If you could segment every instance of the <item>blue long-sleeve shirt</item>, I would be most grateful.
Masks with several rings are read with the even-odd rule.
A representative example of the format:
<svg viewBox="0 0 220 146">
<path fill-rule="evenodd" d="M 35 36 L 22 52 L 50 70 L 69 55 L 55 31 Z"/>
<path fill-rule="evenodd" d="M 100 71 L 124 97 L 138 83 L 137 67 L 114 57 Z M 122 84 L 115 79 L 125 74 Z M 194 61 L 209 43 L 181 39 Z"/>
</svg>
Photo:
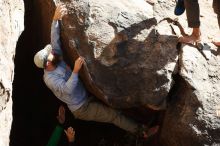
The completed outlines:
<svg viewBox="0 0 220 146">
<path fill-rule="evenodd" d="M 51 71 L 44 70 L 44 81 L 48 88 L 54 93 L 57 98 L 66 103 L 69 108 L 72 112 L 80 108 L 87 100 L 87 91 L 78 77 L 78 74 L 74 73 L 68 68 L 66 63 L 62 60 L 57 66 L 55 70 Z M 59 21 L 54 21 L 52 22 L 51 31 L 51 44 L 53 49 L 52 51 L 58 55 L 62 55 L 61 45 L 60 38 L 60 26 Z"/>
</svg>

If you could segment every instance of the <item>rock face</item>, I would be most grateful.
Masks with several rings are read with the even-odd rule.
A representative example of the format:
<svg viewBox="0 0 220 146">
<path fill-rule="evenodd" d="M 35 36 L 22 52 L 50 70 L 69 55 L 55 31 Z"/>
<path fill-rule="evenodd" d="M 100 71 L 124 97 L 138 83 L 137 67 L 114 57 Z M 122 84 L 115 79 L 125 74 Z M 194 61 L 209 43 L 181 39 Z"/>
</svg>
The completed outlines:
<svg viewBox="0 0 220 146">
<path fill-rule="evenodd" d="M 177 41 L 177 37 L 172 34 L 172 29 L 166 21 L 159 23 L 157 22 L 161 21 L 154 16 L 153 6 L 143 0 L 121 0 L 123 1 L 105 0 L 99 1 L 95 0 L 85 1 L 87 0 L 71 1 L 66 1 L 70 15 L 63 19 L 63 27 L 64 31 L 63 38 L 70 58 L 76 58 L 76 56 L 81 55 L 86 58 L 87 67 L 83 78 L 91 92 L 111 106 L 119 108 L 127 108 L 137 106 L 153 106 L 157 108 L 164 108 L 166 105 L 166 97 L 173 84 L 173 81 L 171 76 L 174 71 L 177 59 L 177 52 L 176 47 Z"/>
<path fill-rule="evenodd" d="M 0 132 L 0 144 L 1 146 L 5 146 L 9 145 L 9 135 L 11 126 L 12 118 L 12 98 L 11 100 L 12 92 L 12 84 L 14 73 L 13 75 L 14 69 L 14 62 L 13 64 L 14 59 L 16 43 L 24 27 L 23 23 L 24 17 L 24 8 L 23 1 L 21 0 L 14 0 L 16 1 L 8 0 L 1 0 L 0 3 L 0 58 Z"/>
<path fill-rule="evenodd" d="M 201 21 L 202 41 L 207 43 L 211 50 L 211 58 L 208 60 L 206 60 L 203 54 L 196 48 L 192 46 L 187 45 L 182 47 L 179 54 L 178 69 L 179 77 L 175 86 L 177 86 L 176 90 L 173 95 L 173 101 L 168 108 L 166 112 L 162 130 L 161 139 L 164 146 L 184 145 L 193 146 L 199 146 L 210 145 L 215 146 L 220 145 L 220 139 L 219 135 L 220 125 L 219 109 L 220 99 L 220 91 L 219 86 L 220 82 L 219 77 L 220 72 L 219 69 L 219 52 L 216 47 L 211 44 L 211 40 L 219 31 L 217 20 L 213 11 L 211 7 L 211 1 L 201 1 L 200 5 L 201 11 Z M 186 27 L 186 22 L 182 19 L 178 20 Z M 213 23 L 209 22 L 213 21 Z"/>
<path fill-rule="evenodd" d="M 220 82 L 219 78 L 220 72 L 219 56 L 212 55 L 212 58 L 208 61 L 204 58 L 200 52 L 194 47 L 187 46 L 183 46 L 181 50 L 179 62 L 180 68 L 179 72 L 182 79 L 177 91 L 176 96 L 176 101 L 172 103 L 167 112 L 165 116 L 163 129 L 162 134 L 163 143 L 168 146 L 177 145 L 201 146 L 206 145 L 220 145 L 220 138 L 218 133 L 220 132 L 220 119 L 217 114 L 219 109 L 220 97 Z"/>
</svg>

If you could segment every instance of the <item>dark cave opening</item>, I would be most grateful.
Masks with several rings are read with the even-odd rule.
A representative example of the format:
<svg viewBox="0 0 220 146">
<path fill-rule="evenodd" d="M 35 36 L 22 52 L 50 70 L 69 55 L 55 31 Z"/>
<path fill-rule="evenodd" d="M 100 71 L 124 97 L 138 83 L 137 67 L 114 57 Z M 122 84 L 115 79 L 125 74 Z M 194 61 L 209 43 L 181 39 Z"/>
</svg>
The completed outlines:
<svg viewBox="0 0 220 146">
<path fill-rule="evenodd" d="M 42 24 L 44 23 L 39 13 L 39 7 L 35 1 L 24 0 L 25 8 L 25 23 L 24 21 L 25 29 L 17 43 L 15 61 L 15 74 L 13 84 L 13 119 L 10 137 L 10 146 L 45 146 L 57 123 L 58 123 L 56 117 L 59 106 L 64 103 L 59 101 L 45 85 L 42 78 L 43 71 L 34 66 L 33 57 L 37 51 L 49 42 L 49 33 L 45 36 L 42 30 Z M 110 124 L 106 124 L 94 122 L 87 122 L 79 120 L 75 120 L 69 111 L 67 113 L 68 124 L 76 129 L 76 145 L 83 146 L 96 146 L 98 145 L 103 146 L 124 145 L 129 146 L 134 144 L 125 141 L 125 132 L 122 130 Z M 64 134 L 59 145 L 66 145 Z M 144 145 L 152 145 L 156 146 L 155 141 L 151 141 Z"/>
</svg>

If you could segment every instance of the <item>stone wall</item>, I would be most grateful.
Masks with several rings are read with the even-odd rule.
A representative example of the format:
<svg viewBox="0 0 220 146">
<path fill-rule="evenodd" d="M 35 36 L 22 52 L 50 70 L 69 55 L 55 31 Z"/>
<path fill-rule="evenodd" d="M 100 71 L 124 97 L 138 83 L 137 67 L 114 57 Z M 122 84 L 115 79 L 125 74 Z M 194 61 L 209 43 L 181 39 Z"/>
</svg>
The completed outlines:
<svg viewBox="0 0 220 146">
<path fill-rule="evenodd" d="M 12 85 L 14 74 L 14 60 L 16 44 L 18 39 L 24 28 L 24 5 L 22 0 L 1 0 L 0 3 L 0 132 L 0 144 L 1 146 L 5 146 L 9 145 L 9 136 L 11 127 L 12 117 Z"/>
</svg>

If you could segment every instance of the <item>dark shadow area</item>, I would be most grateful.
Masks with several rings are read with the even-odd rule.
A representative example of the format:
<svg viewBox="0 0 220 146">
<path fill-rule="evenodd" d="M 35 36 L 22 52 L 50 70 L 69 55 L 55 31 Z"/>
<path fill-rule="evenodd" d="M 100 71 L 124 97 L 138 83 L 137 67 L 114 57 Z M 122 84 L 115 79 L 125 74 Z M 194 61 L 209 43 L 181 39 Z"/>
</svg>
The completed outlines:
<svg viewBox="0 0 220 146">
<path fill-rule="evenodd" d="M 159 75 L 155 73 L 158 71 L 164 69 L 165 65 L 172 61 L 174 62 L 175 59 L 178 54 L 178 50 L 173 52 L 168 50 L 167 44 L 162 44 L 163 49 L 168 52 L 164 53 L 161 51 L 157 51 L 155 45 L 158 41 L 160 44 L 159 38 L 169 38 L 170 43 L 177 42 L 177 37 L 173 35 L 162 35 L 157 33 L 156 29 L 152 29 L 149 33 L 145 41 L 138 41 L 132 38 L 145 28 L 149 28 L 156 23 L 154 19 L 151 19 L 147 21 L 143 21 L 128 28 L 123 31 L 119 32 L 113 40 L 106 48 L 108 48 L 103 51 L 105 56 L 106 60 L 115 59 L 119 60 L 111 67 L 107 68 L 100 65 L 95 67 L 91 67 L 91 70 L 96 69 L 93 71 L 96 80 L 96 77 L 100 87 L 106 87 L 103 85 L 108 84 L 111 89 L 107 88 L 103 88 L 103 89 L 107 96 L 108 102 L 115 107 L 120 108 L 125 108 L 133 106 L 138 106 L 149 104 L 155 105 L 162 109 L 163 104 L 166 99 L 167 93 L 166 88 L 162 88 L 162 85 L 164 85 L 169 81 L 165 75 Z M 134 71 L 134 69 L 128 69 L 132 66 L 142 64 L 145 60 L 148 64 L 143 67 L 139 66 L 138 70 Z M 130 53 L 129 50 L 131 48 L 145 48 L 147 44 L 148 49 L 144 51 L 134 51 L 134 53 Z M 113 47 L 116 55 L 108 57 L 106 54 L 112 54 L 107 51 L 111 51 Z M 130 97 L 129 102 L 125 101 L 126 97 Z M 148 73 L 149 78 L 147 78 L 143 73 Z M 155 91 L 155 87 L 160 88 L 160 91 Z M 149 57 L 144 58 L 143 55 L 144 54 Z M 168 56 L 164 56 L 165 53 Z M 151 67 L 153 63 L 154 67 Z M 116 37 L 119 36 L 124 36 L 122 37 Z M 146 25 L 147 22 L 149 26 Z M 97 78 L 97 73 L 99 75 Z M 111 46 L 111 48 L 107 47 Z"/>
<path fill-rule="evenodd" d="M 57 108 L 59 104 L 58 101 L 54 100 L 52 93 L 49 92 L 43 84 L 42 75 L 43 72 L 35 67 L 33 63 L 33 57 L 36 51 L 41 45 L 40 41 L 40 21 L 38 21 L 37 13 L 33 1 L 24 0 L 25 8 L 25 29 L 18 41 L 16 49 L 15 62 L 15 74 L 13 84 L 13 97 L 12 95 L 13 103 L 13 120 L 10 138 L 10 145 L 13 146 L 43 146 L 47 140 L 55 124 L 55 115 Z"/>
<path fill-rule="evenodd" d="M 220 55 L 220 48 L 218 46 L 216 51 L 212 49 L 211 50 L 212 54 L 214 54 L 216 56 Z"/>
</svg>

